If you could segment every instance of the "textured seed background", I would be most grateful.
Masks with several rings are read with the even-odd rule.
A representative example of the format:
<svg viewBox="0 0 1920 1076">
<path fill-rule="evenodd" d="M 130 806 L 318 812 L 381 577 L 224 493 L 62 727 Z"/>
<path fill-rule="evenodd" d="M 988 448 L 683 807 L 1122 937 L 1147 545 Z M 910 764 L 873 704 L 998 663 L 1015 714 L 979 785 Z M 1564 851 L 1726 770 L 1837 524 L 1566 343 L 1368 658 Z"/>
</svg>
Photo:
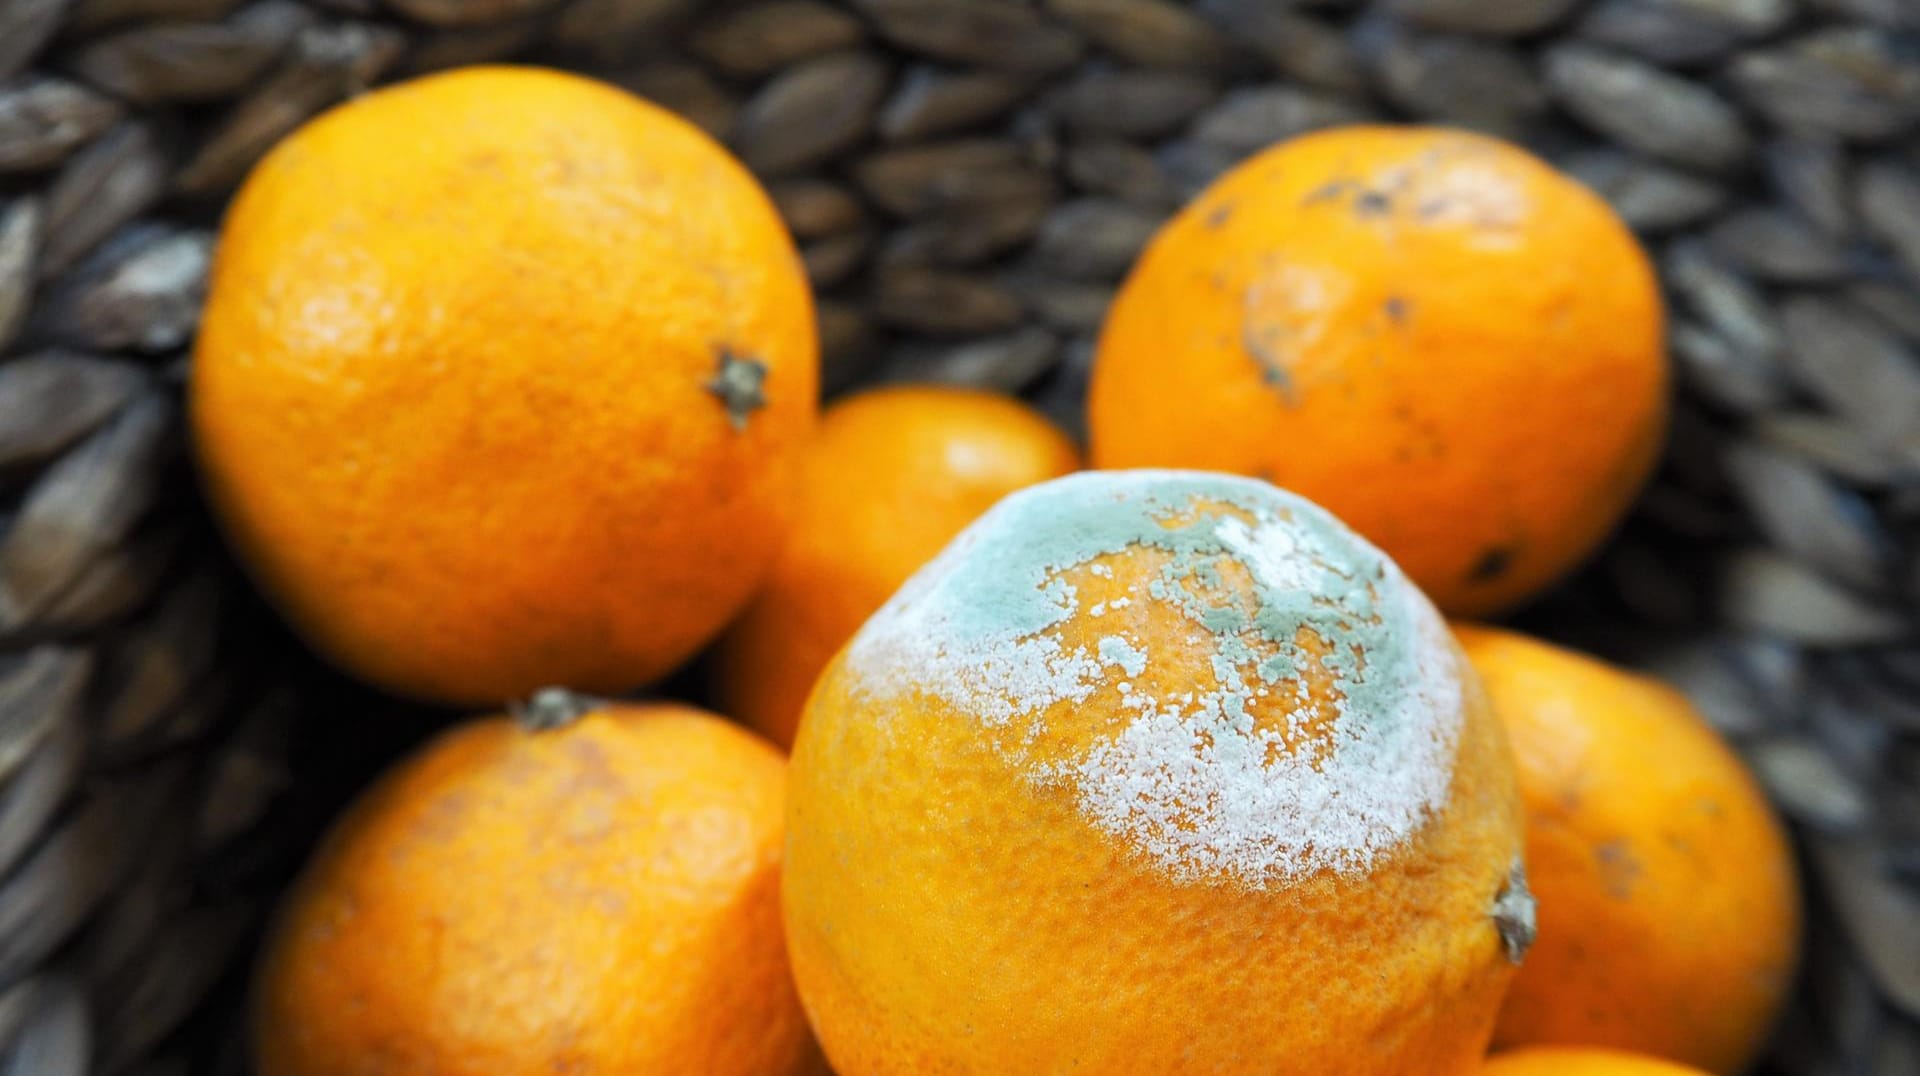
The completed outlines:
<svg viewBox="0 0 1920 1076">
<path fill-rule="evenodd" d="M 342 795 L 436 720 L 345 685 L 299 653 L 241 586 L 206 526 L 183 462 L 177 395 L 222 198 L 271 142 L 320 109 L 382 81 L 471 62 L 521 57 L 590 71 L 681 111 L 727 142 L 769 182 L 818 286 L 830 391 L 886 380 L 947 380 L 1023 392 L 1076 432 L 1093 336 L 1113 288 L 1156 224 L 1213 176 L 1267 143 L 1328 124 L 1389 117 L 1461 124 L 1522 140 L 1601 191 L 1643 235 L 1664 273 L 1683 395 L 1659 480 L 1606 556 L 1523 622 L 1672 677 L 1741 745 L 1796 828 L 1814 902 L 1810 968 L 1767 1072 L 1800 1076 L 1909 1076 L 1920 1071 L 1920 177 L 1920 0 L 632 0 L 0 0 L 0 897 L 0 1074 L 240 1072 L 235 1006 L 258 913 Z"/>
</svg>

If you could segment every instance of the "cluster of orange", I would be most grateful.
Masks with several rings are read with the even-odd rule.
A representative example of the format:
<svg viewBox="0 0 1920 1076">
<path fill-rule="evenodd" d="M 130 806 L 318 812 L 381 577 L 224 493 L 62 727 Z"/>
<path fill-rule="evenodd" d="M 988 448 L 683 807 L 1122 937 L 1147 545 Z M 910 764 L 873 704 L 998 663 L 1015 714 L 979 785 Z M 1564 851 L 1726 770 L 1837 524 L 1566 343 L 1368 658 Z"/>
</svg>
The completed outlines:
<svg viewBox="0 0 1920 1076">
<path fill-rule="evenodd" d="M 192 377 L 193 426 L 212 504 L 244 561 L 303 636 L 346 670 L 412 698 L 511 711 L 454 727 L 378 782 L 337 826 L 288 900 L 258 974 L 255 1049 L 264 1076 L 578 1074 L 1237 1073 L 1625 1076 L 1741 1071 L 1761 1047 L 1796 963 L 1799 902 L 1784 834 L 1738 761 L 1680 696 L 1647 680 L 1513 633 L 1443 622 L 1508 609 L 1562 576 L 1602 540 L 1647 476 L 1663 433 L 1667 393 L 1658 292 L 1642 252 L 1602 202 L 1519 149 L 1458 131 L 1338 129 L 1275 147 L 1222 178 L 1162 230 L 1118 296 L 1098 348 L 1089 406 L 1091 463 L 1036 412 L 994 395 L 934 387 L 877 389 L 817 413 L 811 297 L 789 237 L 754 179 L 693 127 L 613 89 L 553 72 L 476 68 L 380 91 L 309 123 L 258 166 L 225 221 Z M 680 704 L 595 701 L 657 679 L 719 638 L 709 665 L 719 708 L 765 735 Z"/>
</svg>

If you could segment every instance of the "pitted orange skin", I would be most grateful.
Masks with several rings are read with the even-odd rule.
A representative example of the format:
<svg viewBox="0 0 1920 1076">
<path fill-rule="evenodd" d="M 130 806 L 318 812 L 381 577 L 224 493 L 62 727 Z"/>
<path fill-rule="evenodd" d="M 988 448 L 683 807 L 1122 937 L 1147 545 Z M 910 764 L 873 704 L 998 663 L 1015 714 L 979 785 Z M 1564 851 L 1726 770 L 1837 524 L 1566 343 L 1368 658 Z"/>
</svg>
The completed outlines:
<svg viewBox="0 0 1920 1076">
<path fill-rule="evenodd" d="M 1504 1005 L 1495 1038 L 1496 1048 L 1548 1045 L 1609 1047 L 1666 1058 L 1724 1076 L 1744 1072 L 1763 1046 L 1792 979 L 1799 946 L 1800 895 L 1788 840 L 1753 777 L 1683 696 L 1663 685 L 1514 633 L 1462 625 L 1457 632 L 1509 734 L 1528 817 L 1527 856 L 1531 885 L 1539 900 L 1539 938 Z"/>
<path fill-rule="evenodd" d="M 716 687 L 724 711 L 751 724 L 779 744 L 790 747 L 808 693 L 835 652 L 890 595 L 958 532 L 1007 493 L 1077 469 L 1079 452 L 1048 420 L 1016 400 L 996 394 L 941 386 L 894 386 L 862 393 L 828 407 L 806 452 L 797 514 L 773 571 L 717 648 Z"/>
<path fill-rule="evenodd" d="M 325 114 L 287 138 L 254 170 L 227 213 L 194 359 L 190 404 L 197 447 L 213 508 L 243 559 L 297 629 L 318 649 L 357 675 L 394 692 L 442 702 L 495 706 L 550 683 L 612 694 L 661 676 L 702 646 L 745 601 L 773 558 L 791 511 L 798 458 L 816 412 L 816 335 L 809 291 L 790 239 L 767 198 L 744 168 L 690 124 L 607 85 L 550 71 L 477 67 L 375 91 Z M 764 406 L 755 406 L 749 377 L 720 392 L 714 382 L 725 363 L 761 365 Z"/>
<path fill-rule="evenodd" d="M 487 1076 L 553 1072 L 663 1076 L 784 1076 L 820 1070 L 788 970 L 778 908 L 785 783 L 784 762 L 772 746 L 714 716 L 673 704 L 600 709 L 565 728 L 530 733 L 505 716 L 473 722 L 448 732 L 386 777 L 343 818 L 292 890 L 268 944 L 256 983 L 254 1039 L 260 1076 Z"/>
<path fill-rule="evenodd" d="M 1186 467 L 1258 476 L 1318 502 L 1382 548 L 1449 614 L 1476 615 L 1513 607 L 1581 562 L 1607 534 L 1645 481 L 1664 436 L 1668 394 L 1661 300 L 1649 262 L 1625 226 L 1599 198 L 1522 150 L 1490 138 L 1453 130 L 1361 126 L 1310 134 L 1269 149 L 1229 172 L 1162 228 L 1121 288 L 1101 334 L 1089 398 L 1090 455 L 1097 468 Z"/>
</svg>

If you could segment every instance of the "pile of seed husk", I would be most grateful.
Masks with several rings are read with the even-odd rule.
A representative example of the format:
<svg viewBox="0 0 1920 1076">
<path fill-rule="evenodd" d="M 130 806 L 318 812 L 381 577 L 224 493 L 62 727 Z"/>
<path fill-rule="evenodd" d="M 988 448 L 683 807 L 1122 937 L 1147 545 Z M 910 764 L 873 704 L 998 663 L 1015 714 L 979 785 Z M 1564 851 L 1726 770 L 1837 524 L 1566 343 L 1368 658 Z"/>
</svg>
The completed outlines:
<svg viewBox="0 0 1920 1076">
<path fill-rule="evenodd" d="M 725 141 L 769 183 L 818 287 L 829 391 L 900 379 L 959 382 L 1026 394 L 1076 432 L 1095 333 L 1112 290 L 1159 221 L 1216 175 L 1263 145 L 1323 126 L 1378 118 L 1464 125 L 1522 141 L 1601 191 L 1640 233 L 1663 271 L 1681 396 L 1659 479 L 1607 553 L 1520 622 L 1671 677 L 1739 744 L 1796 830 L 1812 903 L 1808 970 L 1766 1072 L 1907 1076 L 1920 1071 L 1920 217 L 1920 1 L 1901 0 L 552 0 L 0 0 L 0 710 L 0 1074 L 242 1072 L 236 1005 L 260 913 L 341 797 L 438 718 L 376 698 L 319 667 L 278 630 L 225 560 L 184 467 L 179 391 L 221 203 L 266 147 L 310 115 L 378 83 L 463 64 L 520 58 L 588 71 L 680 111 Z"/>
</svg>

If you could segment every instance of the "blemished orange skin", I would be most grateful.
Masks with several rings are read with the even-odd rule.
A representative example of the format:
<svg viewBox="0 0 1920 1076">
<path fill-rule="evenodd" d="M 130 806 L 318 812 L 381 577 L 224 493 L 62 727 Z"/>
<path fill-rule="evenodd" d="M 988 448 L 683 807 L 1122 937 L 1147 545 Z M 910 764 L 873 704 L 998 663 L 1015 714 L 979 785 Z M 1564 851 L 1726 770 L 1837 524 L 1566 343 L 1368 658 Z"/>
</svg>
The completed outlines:
<svg viewBox="0 0 1920 1076">
<path fill-rule="evenodd" d="M 1478 616 L 1518 604 L 1576 566 L 1605 537 L 1648 476 L 1665 433 L 1669 395 L 1660 294 L 1647 257 L 1605 202 L 1521 149 L 1488 137 L 1446 129 L 1358 126 L 1307 135 L 1271 148 L 1227 173 L 1161 229 L 1122 287 L 1103 326 L 1088 399 L 1091 455 L 1095 467 L 1186 467 L 1253 475 L 1317 501 L 1382 548 L 1449 614 Z"/>
<path fill-rule="evenodd" d="M 1600 1049 L 1565 1048 L 1532 1048 L 1494 1056 L 1481 1071 L 1486 1076 L 1707 1076 L 1699 1069 L 1649 1057 Z"/>
<path fill-rule="evenodd" d="M 192 424 L 210 498 L 232 543 L 296 628 L 318 649 L 355 674 L 394 692 L 442 702 L 495 706 L 549 683 L 612 694 L 661 676 L 706 643 L 744 602 L 772 560 L 790 514 L 799 454 L 817 411 L 817 344 L 810 294 L 792 242 L 767 197 L 744 169 L 694 126 L 610 86 L 550 71 L 482 66 L 399 84 L 334 109 L 287 137 L 251 174 L 229 210 L 219 243 L 191 375 Z M 764 366 L 763 407 L 742 386 L 732 411 L 712 384 L 726 361 Z"/>
<path fill-rule="evenodd" d="M 1285 891 L 1258 891 L 1225 878 L 1177 882 L 1089 823 L 1068 792 L 1038 789 L 1007 762 L 1003 747 L 1018 731 L 982 734 L 980 719 L 928 694 L 857 691 L 843 649 L 811 695 L 791 761 L 788 859 L 783 891 L 790 955 L 811 1022 L 838 1076 L 933 1074 L 1263 1074 L 1293 1072 L 1340 1076 L 1450 1076 L 1478 1072 L 1499 1001 L 1514 971 L 1487 910 L 1521 847 L 1519 807 L 1501 731 L 1458 655 L 1468 706 L 1446 806 L 1367 876 L 1321 871 L 1294 880 Z M 1182 643 L 1192 629 L 1165 609 L 1140 600 L 1119 611 L 1112 602 L 1160 577 L 1165 557 L 1139 548 L 1099 561 L 1112 575 L 1073 574 L 1081 605 L 1108 604 L 1104 617 L 1075 616 L 1056 629 L 1069 650 L 1124 627 L 1168 662 L 1159 691 L 1205 675 L 1203 650 Z M 1036 764 L 1066 758 L 1128 720 L 1112 684 L 1085 702 L 1055 704 L 1045 741 L 1027 746 Z M 1262 704 L 1254 721 L 1280 720 Z"/>
<path fill-rule="evenodd" d="M 268 944 L 255 986 L 254 1043 L 261 1076 L 429 1073 L 445 1076 L 548 1072 L 752 1076 L 807 1072 L 818 1060 L 790 977 L 778 910 L 785 785 L 784 761 L 773 746 L 717 717 L 680 705 L 601 708 L 562 728 L 531 732 L 506 716 L 475 721 L 451 730 L 386 776 L 339 822 L 290 894 Z"/>
<path fill-rule="evenodd" d="M 1609 1047 L 1663 1057 L 1726 1075 L 1743 1071 L 1765 1042 L 1796 968 L 1800 931 L 1800 898 L 1788 839 L 1752 776 L 1683 696 L 1662 684 L 1514 633 L 1463 625 L 1457 632 L 1509 733 L 1528 816 L 1527 859 L 1531 885 L 1539 901 L 1537 942 L 1506 1001 L 1495 1037 L 1496 1047 L 1548 1044 Z"/>
<path fill-rule="evenodd" d="M 747 722 L 783 746 L 790 746 L 808 693 L 835 652 L 893 592 L 972 520 L 1008 493 L 1079 468 L 1079 453 L 1069 439 L 1035 410 L 999 394 L 938 386 L 897 386 L 854 395 L 827 408 L 803 462 L 799 508 L 775 567 L 717 649 L 717 689 L 723 711 Z"/>
</svg>

